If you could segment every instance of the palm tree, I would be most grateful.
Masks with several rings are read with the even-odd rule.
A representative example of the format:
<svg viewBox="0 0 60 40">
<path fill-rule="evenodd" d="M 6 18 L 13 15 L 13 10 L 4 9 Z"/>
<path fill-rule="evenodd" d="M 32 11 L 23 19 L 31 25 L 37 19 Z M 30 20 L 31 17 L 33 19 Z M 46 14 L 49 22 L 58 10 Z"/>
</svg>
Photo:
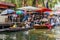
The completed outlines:
<svg viewBox="0 0 60 40">
<path fill-rule="evenodd" d="M 56 3 L 57 5 L 57 0 L 50 0 L 52 1 L 49 0 L 48 3 L 49 8 L 53 8 L 55 5 Z"/>
<path fill-rule="evenodd" d="M 33 2 L 32 6 L 36 6 L 36 0 L 33 0 Z"/>
</svg>

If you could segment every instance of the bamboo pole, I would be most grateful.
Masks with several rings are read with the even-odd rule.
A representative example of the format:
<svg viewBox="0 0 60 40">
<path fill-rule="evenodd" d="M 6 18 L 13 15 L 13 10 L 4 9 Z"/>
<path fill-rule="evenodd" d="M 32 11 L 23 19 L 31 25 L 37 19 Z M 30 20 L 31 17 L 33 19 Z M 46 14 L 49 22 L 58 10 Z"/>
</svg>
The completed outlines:
<svg viewBox="0 0 60 40">
<path fill-rule="evenodd" d="M 24 0 L 22 0 L 22 7 L 24 7 Z"/>
<path fill-rule="evenodd" d="M 15 0 L 16 6 L 19 7 L 17 0 Z"/>
<path fill-rule="evenodd" d="M 38 0 L 36 0 L 36 7 L 38 7 Z"/>
<path fill-rule="evenodd" d="M 27 6 L 27 2 L 26 4 L 27 0 L 24 0 L 24 6 Z"/>
</svg>

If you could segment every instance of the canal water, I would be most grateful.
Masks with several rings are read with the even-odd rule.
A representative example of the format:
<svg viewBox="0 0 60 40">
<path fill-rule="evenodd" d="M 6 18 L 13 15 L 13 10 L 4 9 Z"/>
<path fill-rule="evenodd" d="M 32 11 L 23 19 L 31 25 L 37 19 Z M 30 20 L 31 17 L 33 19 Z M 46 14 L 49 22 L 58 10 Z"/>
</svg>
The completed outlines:
<svg viewBox="0 0 60 40">
<path fill-rule="evenodd" d="M 1 32 L 0 35 L 0 40 L 55 40 L 54 36 L 53 36 L 55 34 L 50 31 L 42 29 L 43 30 L 37 30 L 33 29 L 31 30 L 25 31 L 13 32 Z M 50 36 L 48 35 L 52 35 L 52 36 Z"/>
</svg>

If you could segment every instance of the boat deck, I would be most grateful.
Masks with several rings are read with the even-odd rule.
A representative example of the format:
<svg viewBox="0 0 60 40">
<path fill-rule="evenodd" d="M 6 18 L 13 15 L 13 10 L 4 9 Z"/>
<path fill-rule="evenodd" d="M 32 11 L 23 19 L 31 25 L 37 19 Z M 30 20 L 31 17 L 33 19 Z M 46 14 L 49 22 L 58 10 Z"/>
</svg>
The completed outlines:
<svg viewBox="0 0 60 40">
<path fill-rule="evenodd" d="M 11 32 L 22 31 L 26 31 L 34 28 L 22 28 L 16 27 L 18 28 L 8 28 L 0 29 L 0 32 Z"/>
</svg>

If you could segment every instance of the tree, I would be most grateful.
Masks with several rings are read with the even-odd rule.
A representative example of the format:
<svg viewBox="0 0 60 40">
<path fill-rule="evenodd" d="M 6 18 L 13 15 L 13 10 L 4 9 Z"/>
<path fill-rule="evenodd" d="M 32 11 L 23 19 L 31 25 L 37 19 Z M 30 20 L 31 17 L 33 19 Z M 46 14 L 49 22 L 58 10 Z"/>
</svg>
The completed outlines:
<svg viewBox="0 0 60 40">
<path fill-rule="evenodd" d="M 26 5 L 28 6 L 32 6 L 33 0 L 27 0 Z"/>
<path fill-rule="evenodd" d="M 26 6 L 30 5 L 28 6 L 36 6 L 36 4 L 42 4 L 45 8 L 45 3 L 43 3 L 47 0 L 5 0 L 5 2 L 10 2 L 14 4 L 16 4 L 17 9 L 19 7 Z M 55 7 L 54 6 L 56 3 L 57 5 L 57 0 L 48 0 L 48 4 L 49 8 Z M 59 1 L 60 3 L 60 0 L 58 0 Z M 3 0 L 0 0 L 1 1 Z"/>
<path fill-rule="evenodd" d="M 36 0 L 33 0 L 33 2 L 32 6 L 36 6 Z"/>
</svg>

